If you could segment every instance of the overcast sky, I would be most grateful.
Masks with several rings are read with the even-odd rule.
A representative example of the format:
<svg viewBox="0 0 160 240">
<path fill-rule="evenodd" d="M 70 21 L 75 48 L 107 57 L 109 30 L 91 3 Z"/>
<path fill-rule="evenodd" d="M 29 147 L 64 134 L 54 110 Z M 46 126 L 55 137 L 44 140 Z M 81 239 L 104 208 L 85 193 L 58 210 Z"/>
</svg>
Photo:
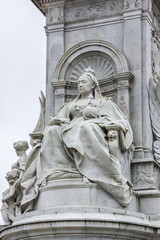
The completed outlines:
<svg viewBox="0 0 160 240">
<path fill-rule="evenodd" d="M 0 6 L 1 10 L 0 19 L 0 93 L 0 169 L 0 196 L 2 192 L 8 188 L 8 184 L 5 178 L 5 174 L 11 169 L 11 166 L 18 158 L 13 147 L 13 142 L 20 140 L 25 140 L 29 141 L 29 133 L 31 133 L 35 126 L 40 112 L 40 107 L 38 98 L 42 89 L 45 93 L 46 50 L 46 39 L 44 27 L 45 25 L 45 18 L 43 15 L 30 0 L 0 0 Z M 2 218 L 0 216 L 0 224 L 3 224 Z"/>
</svg>

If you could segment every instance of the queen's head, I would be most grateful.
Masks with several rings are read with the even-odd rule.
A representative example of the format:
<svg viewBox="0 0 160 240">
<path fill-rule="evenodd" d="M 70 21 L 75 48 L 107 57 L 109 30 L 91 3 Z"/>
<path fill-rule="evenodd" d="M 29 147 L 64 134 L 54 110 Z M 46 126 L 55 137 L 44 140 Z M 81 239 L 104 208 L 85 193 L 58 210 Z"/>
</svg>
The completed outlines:
<svg viewBox="0 0 160 240">
<path fill-rule="evenodd" d="M 89 93 L 93 95 L 93 98 L 97 99 L 98 98 L 102 98 L 102 97 L 99 87 L 98 81 L 95 74 L 94 70 L 89 67 L 89 68 L 84 69 L 84 70 L 78 79 L 78 92 L 79 90 L 78 98 L 80 98 L 82 94 Z"/>
</svg>

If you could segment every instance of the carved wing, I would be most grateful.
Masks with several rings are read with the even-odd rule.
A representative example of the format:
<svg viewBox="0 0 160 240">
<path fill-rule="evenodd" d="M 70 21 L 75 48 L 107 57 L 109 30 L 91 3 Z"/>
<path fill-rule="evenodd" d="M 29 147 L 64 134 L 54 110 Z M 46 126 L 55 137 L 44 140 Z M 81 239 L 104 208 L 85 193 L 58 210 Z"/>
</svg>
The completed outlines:
<svg viewBox="0 0 160 240">
<path fill-rule="evenodd" d="M 150 115 L 152 124 L 152 128 L 155 138 L 155 142 L 154 140 L 153 146 L 154 154 L 156 161 L 160 162 L 160 82 L 156 83 L 153 78 L 150 78 L 149 83 L 149 93 L 150 99 L 149 97 L 150 111 Z"/>
<path fill-rule="evenodd" d="M 39 118 L 35 128 L 34 129 L 32 133 L 43 133 L 44 128 L 45 124 L 44 122 L 45 112 L 45 97 L 42 91 L 39 93 L 41 93 L 41 97 L 39 97 L 41 111 L 40 112 Z"/>
<path fill-rule="evenodd" d="M 156 94 L 159 104 L 160 102 L 160 83 L 159 81 L 156 85 Z"/>
</svg>

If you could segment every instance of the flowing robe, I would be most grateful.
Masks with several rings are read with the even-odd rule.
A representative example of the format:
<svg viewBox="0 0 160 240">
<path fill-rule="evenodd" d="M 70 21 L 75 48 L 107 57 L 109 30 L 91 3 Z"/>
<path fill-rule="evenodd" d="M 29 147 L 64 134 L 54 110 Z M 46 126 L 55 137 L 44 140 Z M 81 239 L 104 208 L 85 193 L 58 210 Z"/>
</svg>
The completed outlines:
<svg viewBox="0 0 160 240">
<path fill-rule="evenodd" d="M 77 99 L 66 103 L 60 110 L 56 117 L 65 120 L 62 124 L 58 125 L 48 126 L 45 128 L 44 135 L 41 146 L 37 148 L 39 150 L 34 149 L 28 159 L 28 168 L 22 180 L 22 186 L 24 189 L 24 198 L 22 202 L 22 208 L 29 202 L 33 200 L 38 194 L 38 186 L 48 177 L 54 175 L 58 177 L 60 173 L 67 173 L 80 174 L 83 176 L 96 183 L 107 192 L 111 194 L 122 206 L 127 206 L 131 200 L 131 188 L 128 183 L 128 181 L 121 172 L 121 168 L 119 160 L 110 153 L 107 141 L 107 126 L 115 125 L 123 127 L 123 131 L 119 127 L 119 136 L 121 136 L 119 140 L 126 150 L 131 146 L 132 140 L 132 131 L 127 119 L 117 106 L 112 101 L 105 98 L 98 99 L 94 99 L 86 106 L 81 106 L 77 105 Z M 33 176 L 33 181 L 28 177 L 29 176 Z M 33 154 L 36 157 L 32 157 Z"/>
</svg>

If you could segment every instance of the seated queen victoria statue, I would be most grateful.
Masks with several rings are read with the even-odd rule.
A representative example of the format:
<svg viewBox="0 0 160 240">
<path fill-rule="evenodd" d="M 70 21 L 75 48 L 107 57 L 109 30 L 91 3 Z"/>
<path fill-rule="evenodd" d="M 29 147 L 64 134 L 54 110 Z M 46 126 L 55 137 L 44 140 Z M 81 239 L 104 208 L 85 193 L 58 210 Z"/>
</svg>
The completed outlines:
<svg viewBox="0 0 160 240">
<path fill-rule="evenodd" d="M 89 68 L 84 70 L 78 81 L 78 95 L 75 99 L 64 104 L 55 117 L 51 118 L 43 133 L 44 136 L 41 143 L 38 143 L 29 154 L 24 175 L 21 184 L 23 191 L 23 198 L 21 206 L 24 212 L 28 211 L 30 205 L 38 196 L 40 187 L 46 183 L 48 178 L 56 179 L 61 178 L 71 175 L 78 176 L 80 175 L 89 181 L 96 184 L 106 192 L 110 194 L 119 204 L 125 207 L 130 203 L 132 196 L 131 189 L 132 185 L 126 177 L 122 174 L 118 150 L 121 154 L 120 155 L 122 159 L 131 146 L 132 142 L 132 131 L 128 121 L 117 105 L 108 98 L 103 97 L 100 92 L 99 86 L 93 70 Z"/>
</svg>

